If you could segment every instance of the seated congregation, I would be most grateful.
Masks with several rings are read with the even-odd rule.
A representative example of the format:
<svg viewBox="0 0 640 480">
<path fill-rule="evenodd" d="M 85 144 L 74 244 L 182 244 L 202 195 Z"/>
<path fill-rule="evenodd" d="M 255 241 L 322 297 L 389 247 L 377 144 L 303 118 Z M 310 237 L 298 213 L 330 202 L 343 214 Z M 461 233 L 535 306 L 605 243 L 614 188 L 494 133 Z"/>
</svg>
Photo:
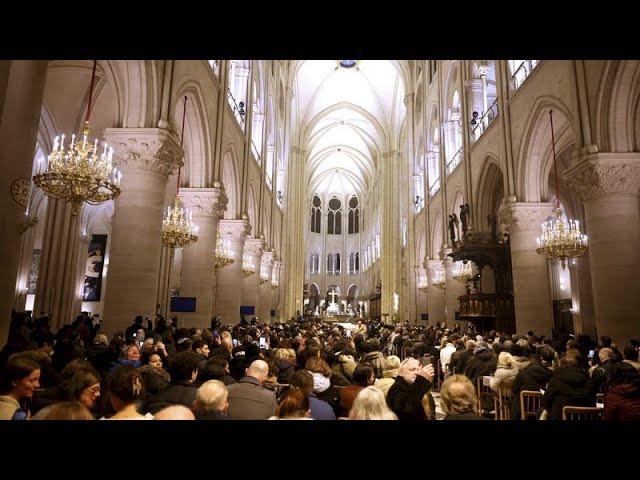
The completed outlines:
<svg viewBox="0 0 640 480">
<path fill-rule="evenodd" d="M 46 316 L 32 322 L 22 313 L 14 313 L 8 342 L 0 354 L 0 420 L 150 420 L 251 420 L 284 419 L 327 420 L 566 420 L 575 419 L 640 420 L 640 365 L 636 340 L 620 349 L 605 336 L 598 345 L 587 337 L 560 339 L 541 338 L 534 335 L 507 335 L 500 332 L 476 332 L 471 325 L 439 326 L 387 325 L 376 322 L 360 323 L 353 329 L 303 318 L 295 322 L 268 324 L 254 321 L 225 326 L 214 320 L 210 329 L 180 328 L 160 317 L 145 329 L 139 316 L 125 332 L 116 332 L 111 338 L 100 330 L 100 324 L 83 315 L 53 334 Z"/>
</svg>

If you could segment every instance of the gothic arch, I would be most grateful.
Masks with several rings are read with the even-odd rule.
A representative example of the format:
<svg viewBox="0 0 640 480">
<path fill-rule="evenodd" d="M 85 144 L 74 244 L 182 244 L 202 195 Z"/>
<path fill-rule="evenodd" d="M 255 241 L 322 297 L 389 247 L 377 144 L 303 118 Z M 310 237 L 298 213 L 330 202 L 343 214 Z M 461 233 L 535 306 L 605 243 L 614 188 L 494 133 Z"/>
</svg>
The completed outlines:
<svg viewBox="0 0 640 480">
<path fill-rule="evenodd" d="M 556 142 L 556 151 L 560 150 L 569 143 L 575 143 L 575 135 L 574 130 L 575 120 L 569 108 L 560 100 L 554 97 L 544 96 L 537 99 L 525 124 L 524 133 L 517 158 L 515 176 L 517 182 L 516 189 L 516 194 L 520 200 L 530 202 L 539 202 L 546 194 L 547 179 L 544 175 L 544 167 L 548 160 L 548 155 L 551 151 L 551 139 L 548 110 L 553 110 L 553 117 Z"/>
<path fill-rule="evenodd" d="M 239 215 L 240 201 L 239 197 L 240 193 L 240 180 L 237 171 L 237 156 L 233 144 L 229 144 L 224 151 L 222 166 L 222 180 L 228 200 L 228 205 L 224 217 L 226 219 L 236 219 Z"/>
<path fill-rule="evenodd" d="M 503 198 L 506 193 L 505 189 L 506 181 L 505 171 L 497 157 L 493 154 L 488 154 L 484 160 L 483 165 L 478 180 L 475 197 L 475 205 L 472 206 L 473 212 L 471 217 L 478 220 L 475 223 L 475 228 L 482 232 L 487 224 L 485 222 L 489 214 L 493 214 L 498 206 L 502 203 Z M 502 194 L 499 193 L 501 188 Z M 502 198 L 495 198 L 498 196 Z"/>
</svg>

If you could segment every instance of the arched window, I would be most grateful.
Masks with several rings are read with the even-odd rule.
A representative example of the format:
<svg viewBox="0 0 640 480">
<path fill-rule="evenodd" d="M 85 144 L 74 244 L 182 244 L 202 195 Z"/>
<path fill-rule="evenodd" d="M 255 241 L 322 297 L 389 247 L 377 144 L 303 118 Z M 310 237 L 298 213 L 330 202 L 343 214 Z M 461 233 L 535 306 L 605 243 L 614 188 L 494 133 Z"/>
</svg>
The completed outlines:
<svg viewBox="0 0 640 480">
<path fill-rule="evenodd" d="M 320 254 L 318 253 L 316 253 L 314 257 L 315 268 L 315 272 L 318 273 L 320 273 L 320 269 L 319 265 L 320 259 Z"/>
<path fill-rule="evenodd" d="M 314 274 L 314 254 L 310 254 L 309 257 L 309 272 L 310 274 Z"/>
<path fill-rule="evenodd" d="M 445 129 L 445 138 L 446 146 L 445 151 L 447 160 L 446 165 L 447 174 L 450 174 L 460 163 L 462 159 L 462 128 L 460 119 L 461 115 L 461 105 L 459 92 L 456 90 L 453 94 L 451 105 L 448 111 L 448 120 L 443 126 Z"/>
<path fill-rule="evenodd" d="M 337 275 L 339 275 L 341 270 L 340 255 L 339 253 L 336 253 L 335 258 L 335 268 L 334 273 Z"/>
<path fill-rule="evenodd" d="M 320 198 L 315 194 L 312 201 L 311 214 L 311 222 L 310 220 L 311 228 L 311 232 L 317 233 L 321 233 L 321 202 Z"/>
<path fill-rule="evenodd" d="M 341 204 L 340 200 L 334 197 L 329 201 L 328 206 L 329 208 L 328 219 L 327 234 L 341 234 Z"/>
<path fill-rule="evenodd" d="M 359 261 L 359 254 L 357 251 L 355 254 L 355 273 L 358 274 L 359 272 L 359 266 L 360 268 Z"/>
<path fill-rule="evenodd" d="M 231 60 L 230 63 L 229 73 L 228 102 L 231 107 L 238 122 L 244 130 L 244 124 L 247 107 L 247 98 L 248 82 L 250 70 L 250 60 Z"/>
<path fill-rule="evenodd" d="M 333 254 L 329 253 L 327 256 L 327 275 L 333 275 L 334 269 L 334 259 Z"/>
<path fill-rule="evenodd" d="M 539 61 L 537 60 L 508 60 L 508 62 L 510 69 L 512 80 L 513 89 L 517 90 L 522 84 L 529 75 L 534 68 L 538 65 Z"/>
<path fill-rule="evenodd" d="M 359 233 L 359 211 L 358 200 L 356 196 L 353 196 L 349 201 L 348 208 L 349 206 L 348 219 L 348 233 L 350 234 Z"/>
<path fill-rule="evenodd" d="M 349 254 L 349 261 L 348 272 L 349 274 L 353 274 L 354 273 L 355 265 L 355 259 L 354 254 L 353 252 Z"/>
<path fill-rule="evenodd" d="M 437 193 L 440 187 L 440 161 L 439 157 L 440 145 L 439 128 L 435 126 L 431 140 L 431 145 L 427 154 L 427 164 L 429 183 L 429 196 L 432 197 Z"/>
</svg>

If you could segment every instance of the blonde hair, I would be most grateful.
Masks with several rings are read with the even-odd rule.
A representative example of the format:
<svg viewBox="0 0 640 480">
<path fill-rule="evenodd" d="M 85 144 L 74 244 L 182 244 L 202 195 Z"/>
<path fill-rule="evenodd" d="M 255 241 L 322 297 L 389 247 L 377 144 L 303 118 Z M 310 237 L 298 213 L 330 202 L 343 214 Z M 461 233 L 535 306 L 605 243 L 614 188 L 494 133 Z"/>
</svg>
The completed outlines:
<svg viewBox="0 0 640 480">
<path fill-rule="evenodd" d="M 385 360 L 384 369 L 385 371 L 390 370 L 399 369 L 401 362 L 400 358 L 394 355 L 389 355 Z"/>
<path fill-rule="evenodd" d="M 476 406 L 477 400 L 475 389 L 470 380 L 465 375 L 454 374 L 445 380 L 442 385 L 440 393 L 441 403 L 441 407 L 445 414 L 460 414 L 474 412 Z"/>
<path fill-rule="evenodd" d="M 288 360 L 289 358 L 289 353 L 287 349 L 283 348 L 279 348 L 274 351 L 274 357 L 279 359 Z"/>
<path fill-rule="evenodd" d="M 94 420 L 93 416 L 85 405 L 77 401 L 66 401 L 52 404 L 39 411 L 33 418 L 33 420 Z"/>
<path fill-rule="evenodd" d="M 384 394 L 378 387 L 370 386 L 361 390 L 356 397 L 349 413 L 349 419 L 354 420 L 397 420 L 397 416 L 387 405 Z"/>
<path fill-rule="evenodd" d="M 497 362 L 497 368 L 511 368 L 513 359 L 512 355 L 508 352 L 501 352 L 499 355 Z"/>
</svg>

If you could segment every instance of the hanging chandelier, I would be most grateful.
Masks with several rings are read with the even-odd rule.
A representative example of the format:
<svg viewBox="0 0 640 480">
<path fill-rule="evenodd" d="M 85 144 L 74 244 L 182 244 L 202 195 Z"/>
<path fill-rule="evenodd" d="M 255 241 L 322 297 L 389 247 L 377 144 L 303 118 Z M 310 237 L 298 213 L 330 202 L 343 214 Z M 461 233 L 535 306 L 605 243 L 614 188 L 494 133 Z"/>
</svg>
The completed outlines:
<svg viewBox="0 0 640 480">
<path fill-rule="evenodd" d="M 445 270 L 444 266 L 442 266 L 436 270 L 432 281 L 432 285 L 437 288 L 442 289 L 444 288 L 446 283 Z"/>
<path fill-rule="evenodd" d="M 247 255 L 244 255 L 243 258 L 242 272 L 242 276 L 246 278 L 254 274 L 255 272 L 255 266 L 253 260 L 254 259 Z"/>
<path fill-rule="evenodd" d="M 176 193 L 173 207 L 168 206 L 163 220 L 162 235 L 162 244 L 170 248 L 172 253 L 175 248 L 183 248 L 197 241 L 199 227 L 193 223 L 191 211 L 181 207 L 179 194 L 180 178 L 181 169 L 178 169 L 178 175 Z M 181 138 L 181 147 L 183 146 L 184 130 L 187 98 L 185 95 L 184 100 L 183 120 Z"/>
<path fill-rule="evenodd" d="M 77 215 L 78 207 L 84 203 L 95 205 L 115 198 L 120 194 L 121 172 L 112 166 L 113 150 L 106 142 L 99 143 L 97 138 L 92 143 L 89 137 L 91 108 L 97 61 L 94 60 L 88 103 L 87 112 L 81 135 L 72 134 L 69 142 L 65 147 L 65 134 L 59 135 L 54 138 L 52 153 L 48 157 L 48 164 L 46 170 L 37 174 L 33 178 L 34 182 L 47 196 L 65 201 L 73 204 L 73 215 Z"/>
<path fill-rule="evenodd" d="M 223 241 L 220 232 L 218 232 L 216 243 L 215 264 L 215 268 L 223 268 L 228 265 L 232 264 L 234 262 L 233 255 L 233 251 L 230 244 L 229 240 Z"/>
<path fill-rule="evenodd" d="M 588 251 L 588 240 L 587 235 L 583 234 L 580 229 L 580 224 L 578 220 L 562 219 L 562 211 L 560 207 L 560 200 L 558 183 L 557 162 L 555 149 L 552 110 L 549 111 L 550 119 L 555 176 L 556 196 L 556 208 L 554 212 L 555 219 L 548 220 L 542 223 L 542 235 L 536 239 L 537 243 L 536 252 L 552 260 L 559 259 L 563 269 L 566 268 L 567 260 L 573 258 L 583 255 Z"/>
<path fill-rule="evenodd" d="M 472 278 L 473 278 L 474 274 L 473 263 L 470 261 L 455 261 L 455 266 L 453 274 L 453 278 L 463 283 L 465 283 Z"/>
</svg>

